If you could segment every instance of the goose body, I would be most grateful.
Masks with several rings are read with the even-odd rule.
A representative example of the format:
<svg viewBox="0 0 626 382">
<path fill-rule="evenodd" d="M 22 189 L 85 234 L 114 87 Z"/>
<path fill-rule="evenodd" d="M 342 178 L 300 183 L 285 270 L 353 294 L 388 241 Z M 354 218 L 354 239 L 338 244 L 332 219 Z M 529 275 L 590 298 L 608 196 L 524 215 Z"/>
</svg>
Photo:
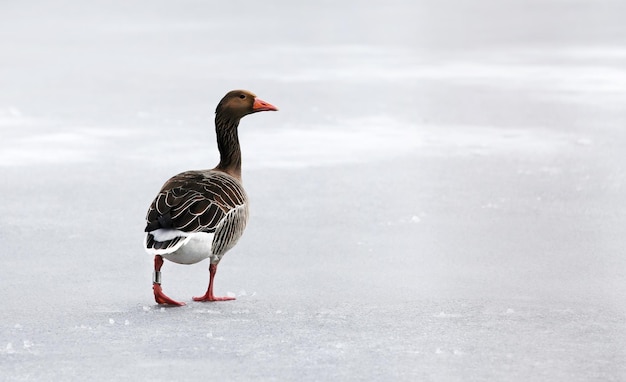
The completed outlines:
<svg viewBox="0 0 626 382">
<path fill-rule="evenodd" d="M 241 154 L 237 129 L 241 118 L 246 115 L 261 111 L 278 110 L 274 106 L 257 98 L 253 93 L 242 90 L 235 90 L 226 94 L 217 106 L 215 121 L 217 141 L 220 154 L 220 162 L 214 169 L 187 171 L 174 176 L 165 183 L 149 207 L 146 217 L 144 248 L 148 254 L 154 255 L 154 266 L 153 289 L 156 302 L 160 304 L 184 305 L 184 303 L 173 300 L 164 294 L 161 288 L 161 269 L 164 259 L 181 264 L 193 264 L 209 258 L 209 286 L 205 295 L 200 297 L 194 297 L 194 301 L 218 301 L 234 299 L 230 297 L 214 297 L 213 292 L 213 283 L 218 264 L 226 252 L 236 244 L 244 232 L 249 215 L 248 198 L 241 182 Z"/>
<path fill-rule="evenodd" d="M 234 246 L 242 235 L 248 219 L 248 202 L 246 193 L 240 181 L 224 172 L 214 170 L 186 171 L 168 180 L 151 205 L 146 218 L 147 222 L 144 248 L 149 254 L 161 256 L 170 261 L 181 264 L 194 264 L 210 257 L 211 264 L 217 264 L 225 253 Z"/>
</svg>

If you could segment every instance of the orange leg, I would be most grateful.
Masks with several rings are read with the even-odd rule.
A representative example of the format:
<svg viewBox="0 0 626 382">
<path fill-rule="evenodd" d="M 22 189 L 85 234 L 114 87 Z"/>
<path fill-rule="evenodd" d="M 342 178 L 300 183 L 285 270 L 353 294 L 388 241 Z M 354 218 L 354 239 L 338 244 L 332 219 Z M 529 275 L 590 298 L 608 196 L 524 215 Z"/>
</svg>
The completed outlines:
<svg viewBox="0 0 626 382">
<path fill-rule="evenodd" d="M 193 301 L 222 301 L 235 300 L 235 297 L 215 297 L 213 293 L 213 287 L 214 279 L 217 269 L 217 264 L 210 264 L 209 268 L 210 276 L 209 284 L 208 289 L 205 295 L 201 297 L 193 297 Z"/>
<path fill-rule="evenodd" d="M 177 306 L 182 306 L 186 303 L 176 301 L 170 298 L 163 293 L 161 286 L 161 274 L 160 270 L 163 264 L 163 259 L 161 255 L 156 255 L 154 259 L 154 267 L 153 284 L 153 288 L 155 300 L 158 304 L 163 304 Z"/>
</svg>

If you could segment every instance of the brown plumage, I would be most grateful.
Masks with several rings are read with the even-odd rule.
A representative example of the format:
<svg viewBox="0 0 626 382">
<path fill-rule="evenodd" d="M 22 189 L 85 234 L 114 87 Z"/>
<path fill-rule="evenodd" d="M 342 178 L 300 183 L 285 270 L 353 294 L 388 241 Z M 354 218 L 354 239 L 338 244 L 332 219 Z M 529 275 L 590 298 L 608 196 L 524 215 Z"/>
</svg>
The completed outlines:
<svg viewBox="0 0 626 382">
<path fill-rule="evenodd" d="M 210 273 L 209 286 L 205 296 L 193 298 L 197 301 L 217 301 L 234 299 L 229 297 L 214 297 L 213 292 L 213 282 L 218 264 L 225 253 L 235 245 L 243 233 L 248 219 L 248 200 L 241 181 L 241 153 L 238 136 L 238 127 L 240 119 L 249 114 L 261 111 L 278 110 L 274 106 L 256 97 L 253 93 L 243 90 L 235 90 L 226 94 L 219 103 L 216 109 L 215 122 L 218 147 L 220 154 L 220 162 L 214 169 L 183 172 L 173 177 L 166 182 L 152 203 L 147 213 L 144 246 L 147 253 L 155 255 L 155 265 L 153 288 L 156 302 L 162 304 L 185 305 L 166 296 L 161 289 L 161 275 L 160 270 L 164 259 L 183 264 L 192 264 L 210 257 Z"/>
</svg>

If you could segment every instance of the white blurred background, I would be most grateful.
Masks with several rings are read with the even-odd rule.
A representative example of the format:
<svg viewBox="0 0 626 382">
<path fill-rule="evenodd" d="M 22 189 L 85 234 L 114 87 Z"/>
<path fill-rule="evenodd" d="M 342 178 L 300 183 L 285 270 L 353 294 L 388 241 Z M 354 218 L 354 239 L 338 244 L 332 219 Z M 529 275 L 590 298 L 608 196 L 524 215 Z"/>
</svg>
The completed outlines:
<svg viewBox="0 0 626 382">
<path fill-rule="evenodd" d="M 81 1 L 61 1 L 1 2 L 0 9 L 0 257 L 3 265 L 0 280 L 0 379 L 7 380 L 420 380 L 616 381 L 626 379 L 626 287 L 624 249 L 626 42 L 625 5 L 618 0 L 329 2 Z M 247 117 L 240 126 L 246 188 L 252 200 L 250 224 L 241 242 L 222 261 L 216 284 L 217 293 L 235 293 L 237 301 L 211 304 L 191 303 L 182 309 L 162 309 L 154 304 L 150 291 L 151 259 L 141 248 L 145 210 L 163 182 L 178 171 L 213 167 L 218 159 L 213 129 L 213 109 L 222 95 L 232 88 L 248 88 L 281 110 Z M 207 287 L 206 265 L 182 266 L 167 263 L 164 268 L 164 288 L 171 297 L 188 301 Z"/>
</svg>

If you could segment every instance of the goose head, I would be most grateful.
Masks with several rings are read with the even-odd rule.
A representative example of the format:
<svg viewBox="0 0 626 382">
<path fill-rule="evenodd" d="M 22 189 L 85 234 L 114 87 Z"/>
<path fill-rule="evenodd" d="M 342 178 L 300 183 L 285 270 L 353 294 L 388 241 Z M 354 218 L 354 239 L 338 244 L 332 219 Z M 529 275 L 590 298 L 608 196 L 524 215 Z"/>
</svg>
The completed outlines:
<svg viewBox="0 0 626 382">
<path fill-rule="evenodd" d="M 246 90 L 232 90 L 225 95 L 219 103 L 216 109 L 216 114 L 227 114 L 234 119 L 239 119 L 250 114 L 263 111 L 276 111 L 279 109 L 271 104 L 258 98 L 254 93 Z"/>
</svg>

